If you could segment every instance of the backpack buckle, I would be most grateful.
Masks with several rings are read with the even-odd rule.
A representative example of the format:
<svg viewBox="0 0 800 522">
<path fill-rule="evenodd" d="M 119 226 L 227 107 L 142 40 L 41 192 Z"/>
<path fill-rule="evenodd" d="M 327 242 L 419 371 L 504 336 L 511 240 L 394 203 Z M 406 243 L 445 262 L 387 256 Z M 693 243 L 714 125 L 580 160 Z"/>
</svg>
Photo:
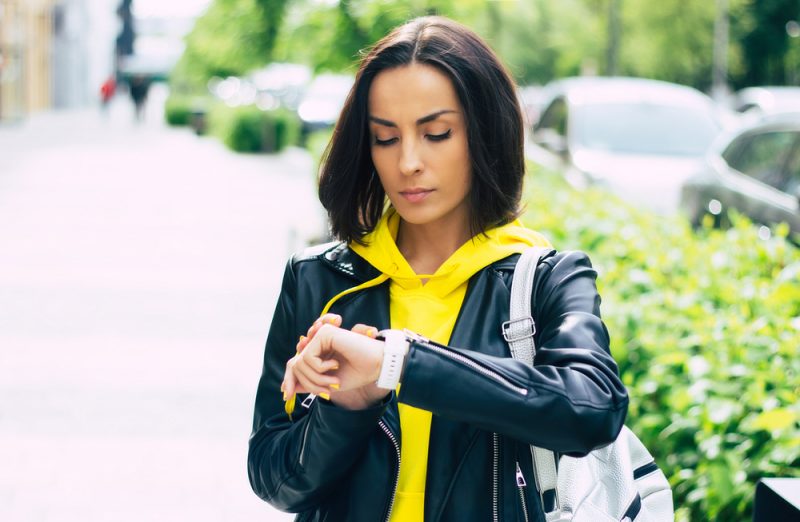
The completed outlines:
<svg viewBox="0 0 800 522">
<path fill-rule="evenodd" d="M 531 316 L 529 316 L 503 322 L 501 326 L 503 338 L 507 343 L 515 342 L 533 337 L 536 332 L 535 322 Z M 523 325 L 522 323 L 528 323 Z"/>
</svg>

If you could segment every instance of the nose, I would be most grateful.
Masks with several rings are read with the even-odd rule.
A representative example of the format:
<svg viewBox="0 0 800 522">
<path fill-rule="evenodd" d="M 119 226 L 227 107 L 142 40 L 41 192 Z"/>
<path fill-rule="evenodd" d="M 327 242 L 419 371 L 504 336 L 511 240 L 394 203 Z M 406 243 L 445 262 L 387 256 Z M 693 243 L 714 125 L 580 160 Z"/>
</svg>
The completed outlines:
<svg viewBox="0 0 800 522">
<path fill-rule="evenodd" d="M 423 164 L 418 144 L 413 140 L 406 140 L 403 141 L 399 168 L 402 173 L 407 176 L 415 175 L 423 170 Z"/>
</svg>

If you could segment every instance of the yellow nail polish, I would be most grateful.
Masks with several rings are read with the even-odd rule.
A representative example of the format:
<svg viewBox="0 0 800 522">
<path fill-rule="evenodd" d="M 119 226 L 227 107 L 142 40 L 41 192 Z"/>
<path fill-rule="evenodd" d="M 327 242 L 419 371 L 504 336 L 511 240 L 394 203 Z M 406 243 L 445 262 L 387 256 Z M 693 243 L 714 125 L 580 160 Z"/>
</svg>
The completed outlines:
<svg viewBox="0 0 800 522">
<path fill-rule="evenodd" d="M 330 387 L 331 388 L 335 390 L 339 390 L 340 389 L 340 385 L 338 384 L 331 384 Z"/>
<path fill-rule="evenodd" d="M 306 337 L 305 335 L 300 335 L 299 340 L 299 342 L 305 341 Z"/>
<path fill-rule="evenodd" d="M 367 336 L 371 338 L 376 338 L 377 336 L 377 331 L 374 329 L 369 329 L 367 332 Z"/>
<path fill-rule="evenodd" d="M 284 405 L 285 412 L 286 412 L 290 420 L 292 420 L 292 414 L 295 408 L 295 397 L 297 397 L 293 395 L 288 401 L 287 399 Z"/>
<path fill-rule="evenodd" d="M 327 393 L 320 393 L 319 396 L 326 400 L 330 400 L 330 395 Z"/>
</svg>

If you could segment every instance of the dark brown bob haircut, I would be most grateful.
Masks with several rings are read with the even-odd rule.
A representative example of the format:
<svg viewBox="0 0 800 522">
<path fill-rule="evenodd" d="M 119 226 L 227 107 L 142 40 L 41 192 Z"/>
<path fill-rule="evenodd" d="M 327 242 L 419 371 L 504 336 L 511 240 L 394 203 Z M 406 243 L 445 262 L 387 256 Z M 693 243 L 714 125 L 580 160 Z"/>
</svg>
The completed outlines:
<svg viewBox="0 0 800 522">
<path fill-rule="evenodd" d="M 415 19 L 395 29 L 376 44 L 361 61 L 354 83 L 339 117 L 320 169 L 319 198 L 328 213 L 333 235 L 342 240 L 358 242 L 377 225 L 384 209 L 385 193 L 378 177 L 374 172 L 368 123 L 368 94 L 373 79 L 383 71 L 412 64 L 425 64 L 436 68 L 450 78 L 464 111 L 472 177 L 470 197 L 470 229 L 473 235 L 512 221 L 518 216 L 524 173 L 523 124 L 514 82 L 495 54 L 482 39 L 465 26 L 443 17 L 429 16 Z"/>
</svg>

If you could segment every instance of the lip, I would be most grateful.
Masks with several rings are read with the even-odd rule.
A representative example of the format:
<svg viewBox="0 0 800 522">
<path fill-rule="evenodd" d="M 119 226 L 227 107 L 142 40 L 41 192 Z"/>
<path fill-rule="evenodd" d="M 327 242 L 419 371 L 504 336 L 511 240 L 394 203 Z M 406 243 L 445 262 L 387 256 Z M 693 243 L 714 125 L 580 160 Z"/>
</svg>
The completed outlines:
<svg viewBox="0 0 800 522">
<path fill-rule="evenodd" d="M 400 195 L 404 197 L 408 201 L 412 203 L 416 203 L 423 200 L 430 194 L 434 191 L 434 189 L 416 188 L 412 188 L 400 192 Z"/>
</svg>

